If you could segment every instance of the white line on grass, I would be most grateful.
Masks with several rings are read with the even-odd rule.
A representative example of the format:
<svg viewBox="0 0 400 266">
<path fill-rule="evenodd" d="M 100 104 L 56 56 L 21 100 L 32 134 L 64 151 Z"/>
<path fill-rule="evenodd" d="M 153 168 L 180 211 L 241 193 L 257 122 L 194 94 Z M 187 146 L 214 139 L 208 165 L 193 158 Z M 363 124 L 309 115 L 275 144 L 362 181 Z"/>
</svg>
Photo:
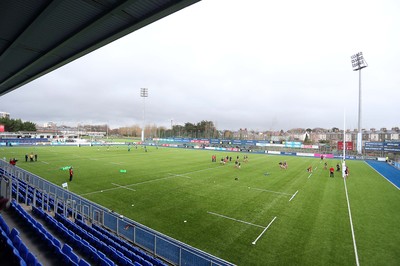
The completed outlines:
<svg viewBox="0 0 400 266">
<path fill-rule="evenodd" d="M 347 201 L 348 209 L 349 216 L 351 229 L 353 241 L 354 251 L 355 253 L 356 265 L 359 266 L 359 261 L 357 249 L 356 243 L 354 230 L 353 225 L 351 212 L 350 205 L 347 188 L 346 182 L 346 178 L 343 178 L 344 182 L 346 197 Z"/>
<path fill-rule="evenodd" d="M 145 181 L 137 183 L 129 184 L 130 185 L 125 185 L 124 188 L 131 187 L 129 186 L 134 186 L 147 183 L 155 182 L 161 180 L 173 178 L 176 176 L 170 176 L 166 177 L 152 180 Z M 81 196 L 93 194 L 99 193 L 107 191 L 109 191 L 123 188 L 121 187 L 115 187 L 117 188 L 102 189 L 104 190 L 95 191 L 82 194 L 80 194 Z"/>
<path fill-rule="evenodd" d="M 238 222 L 246 224 L 257 227 L 264 228 L 264 226 L 259 225 L 248 222 L 241 220 L 230 217 L 216 213 L 207 211 L 208 214 L 210 214 L 224 218 L 232 220 Z"/>
<path fill-rule="evenodd" d="M 264 189 L 256 188 L 250 188 L 250 189 L 262 191 L 272 193 L 287 195 L 289 195 L 289 196 L 293 194 L 290 194 L 282 192 L 273 191 Z"/>
<path fill-rule="evenodd" d="M 125 186 L 114 183 L 112 183 L 112 184 L 121 188 L 128 189 L 126 190 L 136 191 L 136 190 Z"/>
<path fill-rule="evenodd" d="M 110 162 L 110 164 L 122 165 L 124 163 L 118 162 Z"/>
<path fill-rule="evenodd" d="M 42 161 L 41 162 L 45 164 L 50 164 L 48 162 Z"/>
<path fill-rule="evenodd" d="M 254 245 L 255 245 L 258 240 L 265 232 L 275 220 L 277 218 L 276 215 L 270 223 L 269 223 L 267 227 L 265 227 L 261 234 L 251 243 Z"/>
<path fill-rule="evenodd" d="M 178 174 L 168 173 L 168 175 L 179 177 L 183 177 L 191 179 L 191 177 L 181 174 Z"/>
<path fill-rule="evenodd" d="M 308 177 L 309 179 L 312 175 L 312 172 Z"/>
<path fill-rule="evenodd" d="M 108 191 L 114 190 L 121 189 L 120 187 L 115 187 L 113 188 L 105 189 L 97 191 L 90 192 L 81 194 L 79 195 L 83 196 L 88 195 L 95 194 Z"/>
<path fill-rule="evenodd" d="M 297 195 L 298 191 L 297 190 L 289 200 L 289 202 Z"/>
</svg>

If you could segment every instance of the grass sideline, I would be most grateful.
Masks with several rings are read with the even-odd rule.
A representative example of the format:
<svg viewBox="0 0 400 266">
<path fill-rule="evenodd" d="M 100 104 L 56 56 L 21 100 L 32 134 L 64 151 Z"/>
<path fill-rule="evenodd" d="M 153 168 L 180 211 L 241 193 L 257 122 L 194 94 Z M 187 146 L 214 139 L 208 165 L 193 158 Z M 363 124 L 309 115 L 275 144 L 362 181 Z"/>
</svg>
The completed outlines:
<svg viewBox="0 0 400 266">
<path fill-rule="evenodd" d="M 128 152 L 127 146 L 75 147 L 36 147 L 0 147 L 0 157 L 19 159 L 17 165 L 60 186 L 69 179 L 68 171 L 59 170 L 64 166 L 73 166 L 75 171 L 74 180 L 68 184 L 70 190 L 104 206 L 174 238 L 238 265 L 356 265 L 343 180 L 336 172 L 335 178 L 330 178 L 320 159 L 257 154 L 249 154 L 249 162 L 243 162 L 243 153 L 235 153 L 148 147 L 146 153 L 141 146 Z M 398 249 L 400 245 L 399 223 L 400 219 L 400 194 L 398 190 L 362 161 L 347 161 L 351 173 L 347 183 L 360 265 L 397 265 L 400 260 Z M 31 152 L 38 153 L 38 162 L 25 162 L 24 155 Z M 219 159 L 225 156 L 232 156 L 232 162 L 220 166 Z M 279 161 L 287 161 L 289 166 L 287 170 L 279 169 Z M 234 168 L 234 159 L 240 155 L 241 169 Z M 217 154 L 217 163 L 211 163 L 211 154 Z M 338 160 L 327 160 L 329 166 L 335 166 Z M 306 170 L 310 164 L 314 170 L 311 176 Z M 126 174 L 119 171 L 126 170 Z"/>
</svg>

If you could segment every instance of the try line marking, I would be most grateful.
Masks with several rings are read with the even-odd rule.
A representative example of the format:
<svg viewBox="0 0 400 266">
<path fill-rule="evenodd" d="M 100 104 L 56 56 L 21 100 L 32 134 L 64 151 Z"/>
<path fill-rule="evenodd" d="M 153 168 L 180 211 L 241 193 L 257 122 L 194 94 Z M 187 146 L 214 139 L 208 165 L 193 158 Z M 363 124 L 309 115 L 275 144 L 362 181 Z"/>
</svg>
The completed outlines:
<svg viewBox="0 0 400 266">
<path fill-rule="evenodd" d="M 351 212 L 350 205 L 347 188 L 346 182 L 346 178 L 343 178 L 344 182 L 345 191 L 348 208 L 349 217 L 350 221 L 351 230 L 353 242 L 355 257 L 356 261 L 356 265 L 359 266 L 359 261 L 357 249 L 356 243 L 354 230 L 353 225 Z"/>
</svg>

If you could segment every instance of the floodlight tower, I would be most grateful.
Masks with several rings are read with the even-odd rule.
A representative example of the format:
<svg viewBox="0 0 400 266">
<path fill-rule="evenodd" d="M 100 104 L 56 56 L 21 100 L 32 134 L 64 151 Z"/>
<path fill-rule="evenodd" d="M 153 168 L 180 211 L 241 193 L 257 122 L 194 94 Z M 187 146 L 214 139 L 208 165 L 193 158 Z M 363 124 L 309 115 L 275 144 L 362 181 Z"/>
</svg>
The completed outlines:
<svg viewBox="0 0 400 266">
<path fill-rule="evenodd" d="M 363 56 L 362 51 L 358 53 L 351 56 L 351 60 L 353 69 L 353 71 L 359 71 L 359 100 L 358 121 L 358 125 L 357 144 L 357 152 L 360 156 L 362 153 L 362 138 L 361 117 L 361 69 L 366 67 L 368 66 Z"/>
<path fill-rule="evenodd" d="M 143 125 L 141 135 L 141 139 L 143 143 L 144 141 L 144 137 L 145 121 L 145 98 L 148 97 L 148 88 L 141 88 L 140 96 L 143 98 Z"/>
</svg>

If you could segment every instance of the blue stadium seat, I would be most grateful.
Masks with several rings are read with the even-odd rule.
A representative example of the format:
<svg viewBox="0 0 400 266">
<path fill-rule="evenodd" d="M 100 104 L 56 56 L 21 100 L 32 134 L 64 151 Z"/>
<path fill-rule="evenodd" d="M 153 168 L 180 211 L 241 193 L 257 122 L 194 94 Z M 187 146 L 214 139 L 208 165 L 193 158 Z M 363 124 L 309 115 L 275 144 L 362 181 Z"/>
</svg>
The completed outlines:
<svg viewBox="0 0 400 266">
<path fill-rule="evenodd" d="M 8 238 L 12 239 L 15 237 L 13 236 L 19 235 L 19 231 L 15 228 L 13 228 L 10 233 L 10 237 Z"/>
<path fill-rule="evenodd" d="M 78 264 L 80 266 L 90 266 L 90 264 L 82 258 L 81 258 Z"/>
<path fill-rule="evenodd" d="M 14 235 L 11 239 L 12 242 L 14 247 L 18 249 L 19 251 L 19 247 L 22 242 L 19 236 L 20 235 Z"/>
<path fill-rule="evenodd" d="M 80 259 L 72 250 L 69 256 L 71 260 L 77 264 L 78 264 Z"/>
<path fill-rule="evenodd" d="M 19 251 L 20 255 L 25 261 L 27 260 L 27 256 L 29 252 L 28 248 L 26 246 L 22 241 L 19 247 Z"/>
<path fill-rule="evenodd" d="M 1 215 L 0 216 L 0 226 L 7 235 L 8 235 L 10 234 L 10 230 L 7 224 L 4 219 L 3 219 Z"/>
<path fill-rule="evenodd" d="M 30 252 L 29 251 L 27 255 L 26 264 L 29 266 L 36 266 L 37 262 L 37 260 L 35 256 Z"/>
<path fill-rule="evenodd" d="M 72 247 L 71 247 L 66 243 L 65 242 L 61 250 L 65 255 L 69 256 L 69 254 L 73 251 Z"/>
<path fill-rule="evenodd" d="M 14 247 L 12 247 L 12 251 L 14 258 L 16 258 L 19 263 L 20 266 L 27 266 L 27 265 L 24 259 L 23 260 L 19 253 L 17 249 Z"/>
</svg>

